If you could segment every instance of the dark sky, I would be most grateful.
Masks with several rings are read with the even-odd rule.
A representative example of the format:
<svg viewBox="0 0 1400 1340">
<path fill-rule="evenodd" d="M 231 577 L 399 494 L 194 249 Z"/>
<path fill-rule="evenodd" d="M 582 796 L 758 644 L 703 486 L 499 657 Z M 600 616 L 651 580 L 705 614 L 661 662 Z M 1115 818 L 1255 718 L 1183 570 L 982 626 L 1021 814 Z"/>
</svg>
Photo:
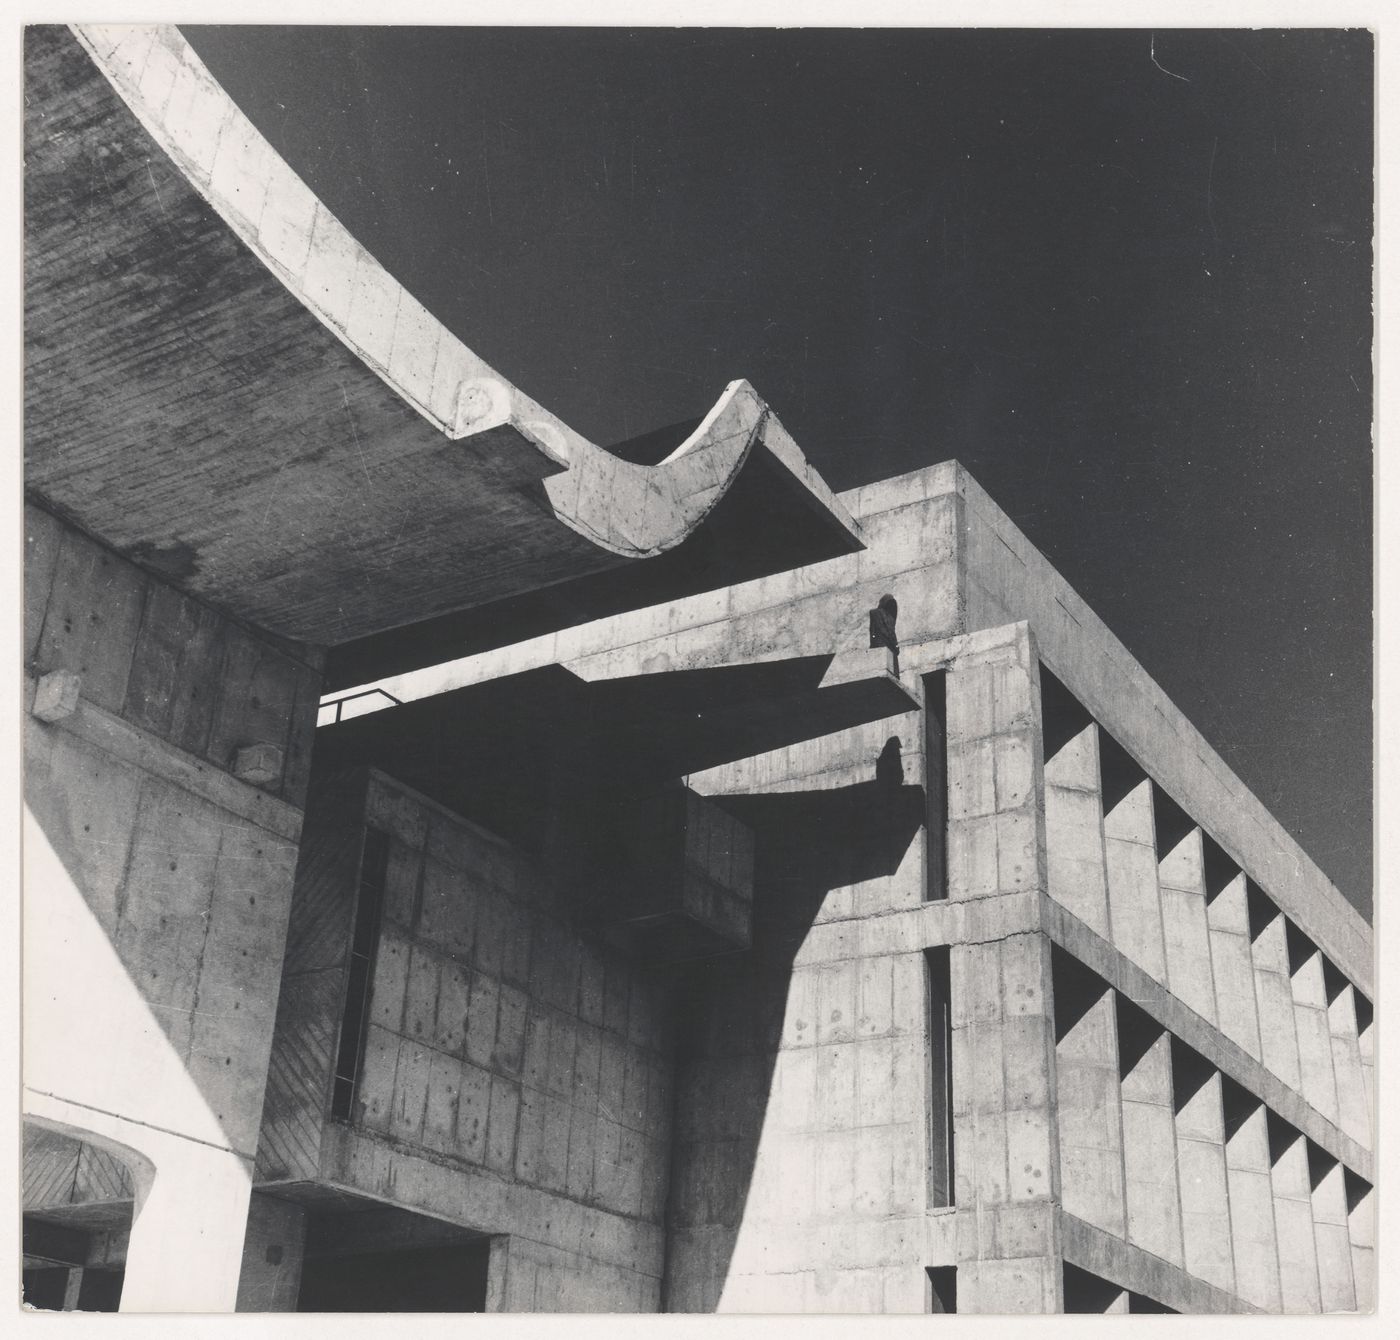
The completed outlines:
<svg viewBox="0 0 1400 1340">
<path fill-rule="evenodd" d="M 551 410 L 603 445 L 705 412 L 729 379 L 748 377 L 834 487 L 844 488 L 956 456 L 1047 555 L 1353 903 L 1369 913 L 1371 898 L 1371 37 L 1358 31 L 1144 31 L 391 29 L 184 28 L 214 73 L 275 146 L 368 249 L 466 343 Z"/>
</svg>

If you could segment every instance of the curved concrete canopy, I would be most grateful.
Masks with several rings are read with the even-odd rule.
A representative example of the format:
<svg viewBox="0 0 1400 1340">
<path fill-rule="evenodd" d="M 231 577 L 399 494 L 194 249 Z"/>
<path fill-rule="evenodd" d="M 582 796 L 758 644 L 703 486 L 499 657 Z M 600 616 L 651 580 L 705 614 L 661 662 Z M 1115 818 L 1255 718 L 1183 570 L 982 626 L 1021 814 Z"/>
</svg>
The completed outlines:
<svg viewBox="0 0 1400 1340">
<path fill-rule="evenodd" d="M 860 548 L 858 528 L 747 382 L 733 382 L 696 430 L 658 465 L 640 464 L 599 448 L 536 404 L 467 349 L 361 247 L 251 125 L 172 26 L 36 28 L 27 32 L 26 313 L 26 481 L 35 495 L 129 557 L 247 620 L 283 635 L 332 646 L 656 556 L 683 546 L 724 499 L 756 453 L 769 458 L 764 487 L 799 498 L 805 518 L 801 562 Z M 736 556 L 680 583 L 694 590 L 755 575 Z"/>
</svg>

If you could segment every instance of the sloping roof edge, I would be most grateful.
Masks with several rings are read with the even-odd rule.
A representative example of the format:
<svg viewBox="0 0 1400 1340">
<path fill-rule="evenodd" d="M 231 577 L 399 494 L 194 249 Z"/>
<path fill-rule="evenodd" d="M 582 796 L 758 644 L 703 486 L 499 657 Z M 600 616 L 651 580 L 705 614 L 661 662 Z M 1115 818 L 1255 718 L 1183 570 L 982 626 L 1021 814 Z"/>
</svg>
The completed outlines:
<svg viewBox="0 0 1400 1340">
<path fill-rule="evenodd" d="M 768 407 L 746 381 L 731 383 L 692 435 L 657 466 L 637 465 L 614 456 L 547 411 L 465 346 L 362 247 L 252 125 L 173 25 L 79 25 L 71 30 L 134 116 L 233 232 L 308 310 L 409 406 L 452 441 L 509 426 L 548 459 L 543 487 L 556 519 L 601 549 L 624 558 L 649 558 L 682 544 L 732 486 L 758 436 Z M 786 435 L 764 445 L 838 525 L 858 541 L 859 526 Z"/>
</svg>

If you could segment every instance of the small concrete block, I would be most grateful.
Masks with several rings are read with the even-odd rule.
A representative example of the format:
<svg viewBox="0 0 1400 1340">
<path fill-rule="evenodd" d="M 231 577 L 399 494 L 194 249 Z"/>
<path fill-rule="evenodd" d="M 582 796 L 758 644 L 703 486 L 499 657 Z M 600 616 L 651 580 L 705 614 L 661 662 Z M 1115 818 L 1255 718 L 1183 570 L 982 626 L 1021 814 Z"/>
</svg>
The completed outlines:
<svg viewBox="0 0 1400 1340">
<path fill-rule="evenodd" d="M 468 1060 L 480 1066 L 488 1066 L 496 1046 L 499 998 L 499 984 L 492 978 L 478 972 L 473 977 L 466 1015 L 464 1054 Z"/>
<path fill-rule="evenodd" d="M 598 1084 L 600 1069 L 600 1031 L 581 1023 L 577 1028 L 577 1042 L 573 1078 L 573 1101 L 575 1106 L 596 1113 L 599 1094 Z"/>
<path fill-rule="evenodd" d="M 388 364 L 392 376 L 402 390 L 425 408 L 431 404 L 434 373 L 442 327 L 421 304 L 405 291 L 400 297 L 397 322 L 394 329 Z"/>
<path fill-rule="evenodd" d="M 854 1124 L 856 1107 L 856 1083 L 855 1048 L 854 1044 L 838 1044 L 819 1048 L 816 1074 L 817 1094 L 817 1123 L 828 1131 L 845 1131 Z"/>
<path fill-rule="evenodd" d="M 227 99 L 202 68 L 191 63 L 194 58 L 191 51 L 188 58 L 182 59 L 176 72 L 171 92 L 166 100 L 162 122 L 169 139 L 184 156 L 197 180 L 207 182 L 218 147 L 221 124 L 229 109 Z"/>
<path fill-rule="evenodd" d="M 361 249 L 355 277 L 353 294 L 345 327 L 346 336 L 366 358 L 380 368 L 388 368 L 399 304 L 404 291 L 367 251 Z"/>
<path fill-rule="evenodd" d="M 857 965 L 853 959 L 819 969 L 816 974 L 818 1008 L 816 1022 L 816 1039 L 819 1045 L 850 1041 L 853 1035 Z"/>
<path fill-rule="evenodd" d="M 390 1130 L 393 1137 L 412 1143 L 420 1141 L 426 1108 L 431 1054 L 428 1049 L 409 1043 L 400 1046 L 391 1110 Z"/>
<path fill-rule="evenodd" d="M 440 993 L 440 975 L 443 964 L 440 956 L 420 946 L 412 946 L 409 951 L 410 958 L 406 982 L 403 1027 L 404 1036 L 424 1043 L 434 1034 L 438 998 Z"/>
<path fill-rule="evenodd" d="M 858 970 L 856 1032 L 859 1037 L 882 1036 L 892 1029 L 893 989 L 893 959 L 888 956 L 860 959 Z"/>
<path fill-rule="evenodd" d="M 994 731 L 1001 733 L 1021 727 L 1035 727 L 1030 688 L 1030 678 L 1024 665 L 1013 662 L 994 665 L 993 670 Z"/>
<path fill-rule="evenodd" d="M 423 1141 L 430 1148 L 443 1153 L 454 1152 L 454 1130 L 457 1119 L 457 1091 L 461 1072 L 459 1063 L 455 1058 L 434 1050 L 430 1055 L 427 1095 L 423 1129 Z"/>
<path fill-rule="evenodd" d="M 492 1066 L 498 1070 L 512 1076 L 520 1075 L 524 1060 L 528 1013 L 528 998 L 516 988 L 502 985 L 499 989 L 498 1016 L 495 1045 L 491 1060 Z"/>
<path fill-rule="evenodd" d="M 1029 732 L 1018 732 L 998 737 L 995 741 L 995 775 L 996 807 L 1000 810 L 1016 809 L 1030 798 L 1033 785 L 1033 745 Z"/>
<path fill-rule="evenodd" d="M 991 739 L 980 739 L 968 743 L 951 745 L 948 751 L 948 813 L 951 820 L 969 819 L 993 813 L 997 806 L 995 783 L 996 773 L 996 742 Z"/>
<path fill-rule="evenodd" d="M 223 128 L 211 173 L 211 193 L 219 203 L 238 215 L 247 230 L 255 234 L 265 205 L 269 159 L 274 157 L 272 149 L 253 126 L 236 109 Z"/>
<path fill-rule="evenodd" d="M 284 764 L 284 754 L 280 747 L 265 743 L 260 743 L 239 748 L 235 755 L 233 773 L 240 780 L 256 786 L 268 786 L 280 780 Z"/>
<path fill-rule="evenodd" d="M 1012 1109 L 1048 1106 L 1050 1100 L 1048 1055 L 1051 1048 L 1049 1022 L 1042 1014 L 1008 1018 L 1000 1031 L 1005 1064 L 1007 1106 Z"/>
<path fill-rule="evenodd" d="M 1055 1206 L 1050 1201 L 1044 1200 L 1038 1202 L 1003 1206 L 996 1211 L 999 1256 L 1010 1259 L 1045 1256 L 1050 1254 L 1054 1237 Z"/>
<path fill-rule="evenodd" d="M 523 1089 L 520 1094 L 520 1102 L 517 1126 L 517 1143 L 515 1163 L 515 1175 L 522 1182 L 538 1185 L 540 1176 L 540 1166 L 545 1100 L 543 1095 L 530 1089 Z"/>
<path fill-rule="evenodd" d="M 857 1088 L 857 1109 L 859 1124 L 863 1127 L 886 1126 L 895 1120 L 893 1101 L 894 1044 L 888 1039 L 862 1041 L 856 1048 Z"/>
<path fill-rule="evenodd" d="M 299 283 L 307 262 L 315 220 L 317 199 L 282 159 L 274 155 L 268 162 L 267 190 L 259 227 L 259 239 L 267 256 L 279 265 Z"/>
<path fill-rule="evenodd" d="M 959 1152 L 959 1172 L 961 1167 L 962 1151 L 971 1146 L 976 1199 L 981 1203 L 1000 1202 L 1008 1199 L 1007 1178 L 1007 1137 L 1005 1113 L 989 1113 L 976 1114 L 974 1129 L 968 1132 L 955 1124 L 955 1138 Z"/>
<path fill-rule="evenodd" d="M 382 940 L 376 960 L 371 1001 L 371 1022 L 396 1034 L 401 1029 L 409 964 L 410 951 L 408 945 L 394 937 L 386 935 Z"/>
<path fill-rule="evenodd" d="M 567 1194 L 576 1200 L 586 1200 L 591 1194 L 595 1152 L 596 1117 L 578 1106 L 570 1108 L 570 1114 L 565 1161 L 565 1183 Z"/>
<path fill-rule="evenodd" d="M 993 684 L 989 667 L 966 665 L 958 663 L 948 677 L 947 692 L 947 735 L 950 743 L 980 738 L 994 733 Z"/>
<path fill-rule="evenodd" d="M 452 1152 L 472 1162 L 481 1163 L 485 1157 L 492 1084 L 490 1074 L 469 1063 L 463 1063 L 461 1070 L 460 1092 L 457 1110 L 456 1148 Z"/>
<path fill-rule="evenodd" d="M 69 718 L 76 710 L 80 699 L 81 677 L 73 671 L 59 669 L 44 675 L 39 679 L 34 698 L 32 710 L 34 716 L 43 721 L 53 723 Z"/>
<path fill-rule="evenodd" d="M 1018 1201 L 1042 1199 L 1050 1196 L 1052 1180 L 1050 1118 L 1046 1109 L 1010 1112 L 1006 1116 L 1007 1156 L 1011 1198 Z"/>
<path fill-rule="evenodd" d="M 159 122 L 173 87 L 181 64 L 179 53 L 162 39 L 162 34 L 157 33 L 149 48 L 149 53 L 140 78 L 140 98 L 150 114 Z"/>
<path fill-rule="evenodd" d="M 383 1134 L 390 1131 L 395 1085 L 395 1077 L 400 1042 L 397 1036 L 372 1024 L 369 1029 L 360 1077 L 358 1100 L 359 1108 L 359 1122 L 368 1130 Z"/>
<path fill-rule="evenodd" d="M 973 898 L 995 893 L 998 889 L 996 817 L 987 816 L 968 820 L 949 820 L 949 897 L 953 899 Z"/>
<path fill-rule="evenodd" d="M 459 1053 L 463 1045 L 471 984 L 469 972 L 453 961 L 442 962 L 439 977 L 439 986 L 432 1040 L 435 1048 L 448 1053 Z"/>
<path fill-rule="evenodd" d="M 972 1072 L 965 1082 L 971 1090 L 972 1110 L 980 1114 L 1004 1112 L 1006 1108 L 1005 1071 L 1002 1030 L 997 1027 L 980 1027 L 975 1030 L 975 1041 L 971 1051 Z M 954 1075 L 955 1090 L 960 1086 L 957 1081 L 963 1077 Z"/>
</svg>

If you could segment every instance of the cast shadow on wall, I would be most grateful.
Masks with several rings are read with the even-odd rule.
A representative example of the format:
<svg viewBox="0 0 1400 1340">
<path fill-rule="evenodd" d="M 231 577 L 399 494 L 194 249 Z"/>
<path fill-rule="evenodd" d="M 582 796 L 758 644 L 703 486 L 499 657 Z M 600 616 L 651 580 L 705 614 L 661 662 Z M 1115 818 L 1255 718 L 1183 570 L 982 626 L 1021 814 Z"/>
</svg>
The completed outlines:
<svg viewBox="0 0 1400 1340">
<path fill-rule="evenodd" d="M 668 1228 L 674 1244 L 666 1284 L 666 1310 L 712 1312 L 719 1307 L 750 1193 L 789 1002 L 794 961 L 831 892 L 889 878 L 897 872 L 925 823 L 925 788 L 905 783 L 900 738 L 890 737 L 875 762 L 871 781 L 825 790 L 712 797 L 755 831 L 753 939 L 749 953 L 691 967 L 678 982 L 677 1109 Z M 793 1018 L 789 1028 L 816 1030 L 817 1019 Z M 839 1036 L 840 1019 L 822 1022 Z"/>
</svg>

